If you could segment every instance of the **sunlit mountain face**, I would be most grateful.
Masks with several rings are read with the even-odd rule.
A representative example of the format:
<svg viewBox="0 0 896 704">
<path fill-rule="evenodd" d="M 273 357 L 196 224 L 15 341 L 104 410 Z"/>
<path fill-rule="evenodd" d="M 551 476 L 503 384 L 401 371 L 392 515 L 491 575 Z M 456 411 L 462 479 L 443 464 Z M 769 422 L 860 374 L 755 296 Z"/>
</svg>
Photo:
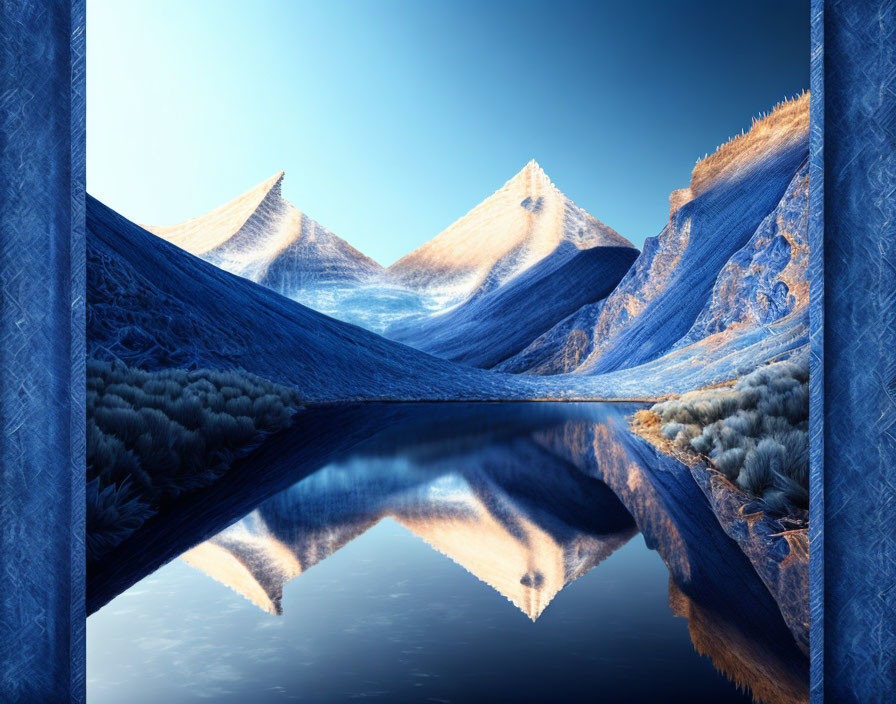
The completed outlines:
<svg viewBox="0 0 896 704">
<path fill-rule="evenodd" d="M 575 647 L 550 629 L 570 608 L 587 609 L 611 598 L 614 573 L 632 560 L 648 560 L 627 577 L 626 604 L 610 615 L 588 616 L 593 640 L 619 619 L 637 621 L 651 588 L 665 592 L 664 615 L 688 619 L 687 653 L 707 655 L 719 673 L 765 702 L 807 702 L 807 660 L 782 617 L 781 610 L 739 547 L 727 536 L 684 465 L 662 454 L 629 430 L 628 417 L 641 406 L 621 403 L 507 403 L 503 404 L 370 404 L 352 407 L 309 409 L 295 429 L 274 439 L 226 485 L 216 487 L 147 527 L 121 546 L 109 570 L 96 572 L 88 590 L 109 604 L 95 619 L 124 608 L 140 619 L 139 602 L 155 591 L 176 595 L 187 575 L 165 582 L 170 566 L 147 578 L 160 565 L 177 556 L 193 568 L 188 582 L 208 595 L 198 602 L 183 595 L 191 610 L 182 617 L 210 624 L 221 622 L 220 609 L 245 613 L 237 620 L 271 625 L 297 618 L 311 628 L 303 601 L 321 580 L 330 586 L 313 598 L 323 622 L 342 623 L 338 603 L 348 596 L 366 606 L 365 629 L 381 623 L 380 648 L 398 647 L 392 667 L 408 656 L 418 628 L 439 629 L 438 643 L 451 643 L 457 628 L 477 643 L 463 647 L 491 669 L 490 638 L 513 639 L 521 649 L 536 648 L 544 628 L 553 633 L 554 658 L 546 686 L 583 676 Z M 685 656 L 672 648 L 663 624 L 639 625 L 641 652 L 653 654 L 637 668 Z M 457 565 L 429 586 L 422 573 L 440 572 L 387 528 L 391 525 L 440 561 Z M 424 615 L 406 606 L 394 615 L 387 603 L 409 589 L 433 602 Z M 481 619 L 504 621 L 507 611 L 525 614 L 526 631 L 512 619 L 496 631 Z M 412 701 L 394 672 L 384 675 L 397 701 Z M 740 693 L 722 688 L 698 701 L 742 701 Z M 652 588 L 643 583 L 653 559 L 665 566 Z M 239 632 L 239 651 L 252 652 L 255 631 Z M 450 662 L 428 661 L 427 667 L 449 677 Z M 656 697 L 675 676 L 656 673 Z M 692 673 L 687 693 L 701 692 L 700 676 Z M 595 678 L 621 675 L 593 664 Z M 433 696 L 447 691 L 434 680 L 424 690 Z M 391 586 L 376 598 L 370 590 L 381 581 Z M 634 681 L 609 687 L 646 687 Z M 418 555 L 395 564 L 398 555 Z M 443 613 L 447 598 L 455 605 Z"/>
<path fill-rule="evenodd" d="M 518 351 L 533 338 L 581 306 L 607 296 L 637 256 L 638 250 L 626 239 L 569 200 L 533 159 L 501 188 L 431 240 L 386 269 L 319 224 L 281 196 L 283 171 L 207 214 L 171 226 L 143 225 L 148 231 L 221 268 L 262 285 L 328 315 L 381 333 L 398 324 L 389 335 L 427 351 L 432 331 L 412 324 L 434 316 L 442 346 L 457 347 L 470 331 L 438 315 L 464 303 L 477 301 L 517 278 L 516 297 L 527 295 L 542 307 L 539 316 L 519 332 L 520 342 L 499 354 L 500 359 L 473 360 L 475 366 L 489 366 Z M 446 358 L 464 357 L 465 345 L 441 353 Z M 557 299 L 550 303 L 544 300 L 544 290 L 551 290 Z M 468 313 L 481 316 L 481 305 Z"/>
</svg>

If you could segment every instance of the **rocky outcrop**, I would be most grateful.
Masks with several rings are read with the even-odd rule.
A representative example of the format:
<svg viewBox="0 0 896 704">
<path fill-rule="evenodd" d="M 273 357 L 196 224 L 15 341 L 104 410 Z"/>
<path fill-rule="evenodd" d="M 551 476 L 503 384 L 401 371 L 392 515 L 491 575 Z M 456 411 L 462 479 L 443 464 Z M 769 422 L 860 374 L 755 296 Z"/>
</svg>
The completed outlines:
<svg viewBox="0 0 896 704">
<path fill-rule="evenodd" d="M 679 348 L 736 326 L 761 326 L 771 324 L 808 305 L 808 163 L 804 162 L 793 178 L 784 196 L 773 211 L 764 219 L 748 243 L 731 257 L 717 277 L 710 300 L 689 331 L 674 347 Z"/>
</svg>

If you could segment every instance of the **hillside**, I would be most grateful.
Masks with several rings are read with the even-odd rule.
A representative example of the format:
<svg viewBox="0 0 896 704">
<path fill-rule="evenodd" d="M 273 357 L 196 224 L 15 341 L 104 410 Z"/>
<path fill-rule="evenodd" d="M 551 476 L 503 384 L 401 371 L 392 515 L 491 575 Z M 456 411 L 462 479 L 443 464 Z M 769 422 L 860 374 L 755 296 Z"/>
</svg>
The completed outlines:
<svg viewBox="0 0 896 704">
<path fill-rule="evenodd" d="M 672 193 L 669 223 L 657 237 L 648 239 L 641 254 L 619 285 L 600 305 L 579 309 L 498 368 L 502 371 L 540 373 L 576 372 L 595 375 L 682 358 L 723 360 L 731 349 L 779 334 L 786 328 L 791 350 L 805 343 L 807 332 L 807 176 L 809 95 L 783 103 L 765 117 L 755 122 L 751 130 L 725 144 L 695 166 L 690 187 Z M 753 363 L 758 364 L 769 357 L 759 355 Z"/>
<path fill-rule="evenodd" d="M 611 293 L 638 255 L 638 251 L 630 247 L 600 246 L 581 250 L 569 242 L 563 242 L 554 252 L 496 289 L 471 298 L 446 312 L 421 320 L 389 327 L 386 332 L 387 336 L 437 356 L 477 367 L 490 368 L 517 353 L 555 324 L 585 305 L 601 300 Z"/>
</svg>

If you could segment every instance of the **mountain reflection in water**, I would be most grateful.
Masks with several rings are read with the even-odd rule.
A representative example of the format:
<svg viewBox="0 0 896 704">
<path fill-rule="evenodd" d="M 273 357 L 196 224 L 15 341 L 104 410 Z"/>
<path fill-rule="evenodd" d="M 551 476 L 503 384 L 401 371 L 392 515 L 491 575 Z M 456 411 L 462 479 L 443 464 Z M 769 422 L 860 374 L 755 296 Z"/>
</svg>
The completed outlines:
<svg viewBox="0 0 896 704">
<path fill-rule="evenodd" d="M 282 588 L 288 582 L 382 520 L 389 516 L 504 595 L 534 621 L 563 586 L 598 564 L 637 533 L 634 521 L 614 494 L 603 483 L 584 474 L 527 438 L 513 438 L 498 446 L 464 447 L 454 453 L 432 452 L 422 445 L 397 458 L 359 456 L 327 467 L 267 501 L 235 525 L 186 553 L 183 559 L 235 589 L 267 611 L 279 614 Z"/>
<path fill-rule="evenodd" d="M 725 535 L 687 469 L 628 431 L 627 417 L 639 407 L 632 404 L 560 403 L 499 404 L 378 404 L 302 414 L 291 434 L 317 433 L 335 452 L 305 452 L 293 470 L 298 481 L 266 498 L 259 496 L 250 512 L 226 519 L 227 527 L 182 553 L 182 560 L 225 584 L 271 615 L 283 613 L 283 587 L 389 517 L 507 598 L 534 622 L 566 585 L 589 572 L 641 532 L 648 547 L 658 552 L 669 571 L 669 604 L 675 616 L 687 617 L 693 646 L 730 679 L 764 701 L 788 704 L 807 701 L 808 664 L 783 622 L 777 606 L 736 544 Z M 164 533 L 161 523 L 135 539 L 132 551 L 156 551 Z M 124 587 L 143 576 L 138 572 L 123 582 Z M 287 449 L 294 437 L 275 439 Z M 251 461 L 238 471 L 250 478 Z M 246 481 L 243 494 L 252 492 L 252 481 Z M 215 507 L 226 517 L 226 501 Z M 600 636 L 601 623 L 594 623 L 595 638 Z M 327 443 L 329 433 L 342 442 Z M 127 557 L 127 547 L 114 557 Z"/>
</svg>

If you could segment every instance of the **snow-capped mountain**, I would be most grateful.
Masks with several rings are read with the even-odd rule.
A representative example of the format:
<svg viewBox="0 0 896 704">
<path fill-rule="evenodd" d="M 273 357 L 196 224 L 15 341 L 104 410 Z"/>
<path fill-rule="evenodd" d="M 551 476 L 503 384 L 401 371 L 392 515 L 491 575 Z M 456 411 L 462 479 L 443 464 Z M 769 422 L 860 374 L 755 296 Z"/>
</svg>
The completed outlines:
<svg viewBox="0 0 896 704">
<path fill-rule="evenodd" d="M 517 353 L 555 324 L 584 305 L 601 300 L 612 292 L 638 256 L 638 250 L 632 247 L 602 246 L 580 249 L 567 241 L 560 244 L 556 250 L 529 268 L 493 290 L 474 295 L 449 311 L 387 328 L 386 336 L 443 358 L 482 368 L 490 368 Z"/>
<path fill-rule="evenodd" d="M 303 291 L 329 285 L 359 284 L 383 272 L 380 265 L 303 213 L 281 196 L 281 188 L 285 172 L 280 172 L 233 200 L 206 214 L 169 227 L 142 225 L 149 231 L 225 270 L 261 284 L 289 297 L 300 298 Z"/>
<path fill-rule="evenodd" d="M 550 326 L 580 306 L 604 296 L 625 272 L 624 260 L 635 250 L 628 241 L 575 205 L 556 188 L 533 159 L 501 189 L 441 234 L 386 270 L 290 204 L 281 195 L 282 171 L 209 214 L 170 227 L 144 226 L 149 231 L 223 269 L 267 287 L 333 317 L 382 333 L 392 324 L 395 338 L 429 351 L 416 340 L 433 338 L 430 328 L 416 325 L 464 301 L 475 302 L 531 269 L 528 288 L 502 292 L 502 298 L 525 306 L 533 320 L 519 326 L 510 344 L 479 359 L 483 351 L 467 331 L 456 328 L 466 339 L 458 353 L 446 327 L 454 323 L 443 317 L 433 322 L 440 343 L 430 351 L 440 356 L 482 366 L 492 365 L 515 353 Z M 624 249 L 621 254 L 591 272 L 586 261 L 594 258 L 598 246 Z M 494 325 L 500 316 L 500 305 L 484 302 Z M 552 301 L 526 302 L 540 291 L 551 291 Z M 459 315 L 479 317 L 483 305 L 477 305 Z M 579 267 L 584 278 L 580 279 L 569 270 Z M 488 330 L 476 331 L 473 338 L 490 334 Z"/>
<path fill-rule="evenodd" d="M 613 293 L 600 303 L 581 308 L 497 368 L 502 371 L 542 373 L 578 372 L 600 374 L 647 364 L 677 364 L 686 359 L 708 363 L 707 356 L 718 360 L 774 337 L 791 339 L 790 348 L 804 344 L 807 336 L 807 178 L 809 94 L 781 104 L 744 134 L 729 141 L 695 166 L 689 187 L 671 193 L 669 223 L 659 236 L 647 240 L 642 253 Z M 763 362 L 761 348 L 754 348 L 755 365 Z"/>
<path fill-rule="evenodd" d="M 443 292 L 446 298 L 455 302 L 491 291 L 555 252 L 563 243 L 568 242 L 580 250 L 601 246 L 634 247 L 629 241 L 577 206 L 556 188 L 538 164 L 533 159 L 500 189 L 434 238 L 389 267 L 388 272 L 392 279 L 413 288 Z"/>
<path fill-rule="evenodd" d="M 520 351 L 536 338 L 582 306 L 603 299 L 615 288 L 639 253 L 630 242 L 571 202 L 555 187 L 533 159 L 500 190 L 423 247 L 391 266 L 388 274 L 413 286 L 453 292 L 445 298 L 462 297 L 459 304 L 429 317 L 400 321 L 386 330 L 389 337 L 444 358 L 488 369 Z"/>
</svg>

